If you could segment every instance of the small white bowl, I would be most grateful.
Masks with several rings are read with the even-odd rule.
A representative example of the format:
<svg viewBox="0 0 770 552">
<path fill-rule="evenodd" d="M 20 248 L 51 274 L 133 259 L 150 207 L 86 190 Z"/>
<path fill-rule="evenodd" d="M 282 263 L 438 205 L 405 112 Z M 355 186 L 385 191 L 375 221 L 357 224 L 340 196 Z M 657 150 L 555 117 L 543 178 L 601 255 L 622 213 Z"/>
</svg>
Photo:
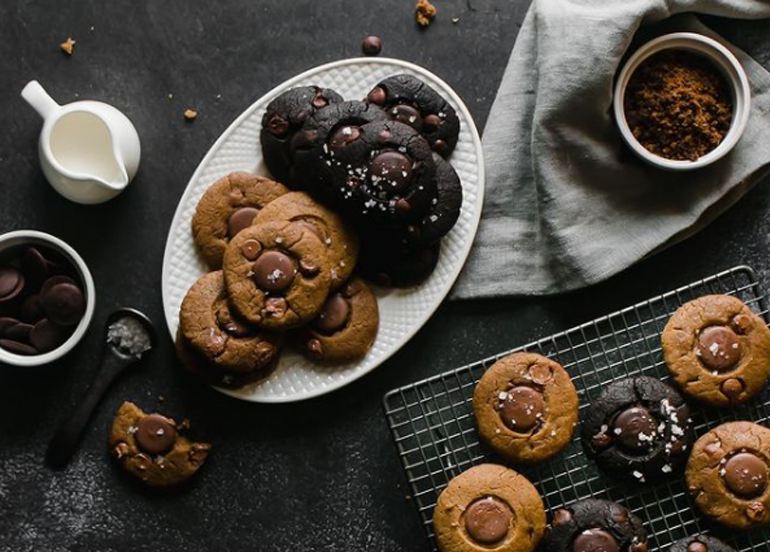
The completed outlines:
<svg viewBox="0 0 770 552">
<path fill-rule="evenodd" d="M 627 61 L 620 72 L 616 81 L 613 99 L 614 113 L 617 125 L 623 138 L 630 148 L 641 158 L 654 166 L 675 171 L 698 169 L 715 162 L 728 153 L 739 140 L 745 129 L 748 120 L 750 108 L 750 89 L 748 80 L 744 70 L 737 58 L 724 46 L 718 42 L 701 34 L 686 32 L 679 32 L 661 36 L 642 45 Z M 625 91 L 631 76 L 641 63 L 656 53 L 669 49 L 685 50 L 708 58 L 724 76 L 730 86 L 733 112 L 730 127 L 721 143 L 714 149 L 694 161 L 684 160 L 673 160 L 654 154 L 642 146 L 633 135 L 625 117 L 624 102 Z"/>
<path fill-rule="evenodd" d="M 42 245 L 60 253 L 72 263 L 84 288 L 86 307 L 84 314 L 71 336 L 62 344 L 54 350 L 38 355 L 18 355 L 0 348 L 0 363 L 5 363 L 16 366 L 28 367 L 45 365 L 61 358 L 74 348 L 84 336 L 93 318 L 95 305 L 95 288 L 92 276 L 87 266 L 81 257 L 73 248 L 63 241 L 47 233 L 31 230 L 19 230 L 0 235 L 0 254 L 13 247 L 25 245 Z"/>
</svg>

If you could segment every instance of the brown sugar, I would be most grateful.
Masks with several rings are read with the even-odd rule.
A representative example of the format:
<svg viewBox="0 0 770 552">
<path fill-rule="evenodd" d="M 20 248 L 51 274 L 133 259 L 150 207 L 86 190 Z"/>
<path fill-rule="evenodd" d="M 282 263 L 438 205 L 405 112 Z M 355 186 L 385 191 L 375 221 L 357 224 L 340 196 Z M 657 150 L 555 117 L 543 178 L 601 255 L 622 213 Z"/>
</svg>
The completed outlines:
<svg viewBox="0 0 770 552">
<path fill-rule="evenodd" d="M 625 116 L 632 133 L 644 148 L 657 155 L 674 160 L 695 160 L 716 148 L 721 142 L 729 129 L 732 117 L 732 99 L 726 80 L 715 66 L 702 56 L 682 50 L 671 50 L 656 54 L 647 59 L 635 70 L 630 79 L 624 97 Z"/>
</svg>

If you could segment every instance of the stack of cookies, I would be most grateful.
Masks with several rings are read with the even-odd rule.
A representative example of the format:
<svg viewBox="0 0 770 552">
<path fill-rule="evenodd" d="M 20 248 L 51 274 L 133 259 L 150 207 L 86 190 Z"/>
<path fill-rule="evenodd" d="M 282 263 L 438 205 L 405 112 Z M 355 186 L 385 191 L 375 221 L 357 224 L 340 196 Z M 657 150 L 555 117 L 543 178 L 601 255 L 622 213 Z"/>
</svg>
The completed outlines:
<svg viewBox="0 0 770 552">
<path fill-rule="evenodd" d="M 432 273 L 438 260 L 440 239 L 449 232 L 458 219 L 462 202 L 462 185 L 457 173 L 446 159 L 456 146 L 460 127 L 459 118 L 450 104 L 434 89 L 411 75 L 402 74 L 386 78 L 371 90 L 364 101 L 346 101 L 335 91 L 312 86 L 293 88 L 283 93 L 268 105 L 262 121 L 261 145 L 266 165 L 272 174 L 294 190 L 304 191 L 345 218 L 354 228 L 361 241 L 360 273 L 381 285 L 410 286 L 419 283 Z"/>
<path fill-rule="evenodd" d="M 199 279 L 188 292 L 181 307 L 177 348 L 184 365 L 206 382 L 229 387 L 240 387 L 264 378 L 276 364 L 284 343 L 293 344 L 311 360 L 327 363 L 347 362 L 363 357 L 373 344 L 379 325 L 377 299 L 367 284 L 353 273 L 359 256 L 359 240 L 353 229 L 336 214 L 303 192 L 292 192 L 281 184 L 265 177 L 240 172 L 227 175 L 213 184 L 202 196 L 192 222 L 194 241 L 211 271 Z"/>
</svg>

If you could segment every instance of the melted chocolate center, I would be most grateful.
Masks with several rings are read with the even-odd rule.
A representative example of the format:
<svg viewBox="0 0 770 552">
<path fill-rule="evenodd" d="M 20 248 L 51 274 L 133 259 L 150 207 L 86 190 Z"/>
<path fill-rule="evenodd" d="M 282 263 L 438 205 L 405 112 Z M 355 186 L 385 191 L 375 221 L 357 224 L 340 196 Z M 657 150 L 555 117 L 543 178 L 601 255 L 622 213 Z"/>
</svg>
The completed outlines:
<svg viewBox="0 0 770 552">
<path fill-rule="evenodd" d="M 719 371 L 729 370 L 737 364 L 740 359 L 740 345 L 736 334 L 731 328 L 724 326 L 709 326 L 701 331 L 698 340 L 697 352 L 700 359 L 704 366 L 709 369 Z"/>
<path fill-rule="evenodd" d="M 543 417 L 545 409 L 545 404 L 543 396 L 539 391 L 527 386 L 518 386 L 511 389 L 502 401 L 500 409 L 500 416 L 504 424 L 512 430 L 517 432 L 524 433 L 528 432 L 534 428 Z"/>
<path fill-rule="evenodd" d="M 494 544 L 504 539 L 508 533 L 513 515 L 507 504 L 494 497 L 486 497 L 477 500 L 470 504 L 464 514 L 465 527 L 469 536 L 475 541 L 482 544 Z"/>
</svg>

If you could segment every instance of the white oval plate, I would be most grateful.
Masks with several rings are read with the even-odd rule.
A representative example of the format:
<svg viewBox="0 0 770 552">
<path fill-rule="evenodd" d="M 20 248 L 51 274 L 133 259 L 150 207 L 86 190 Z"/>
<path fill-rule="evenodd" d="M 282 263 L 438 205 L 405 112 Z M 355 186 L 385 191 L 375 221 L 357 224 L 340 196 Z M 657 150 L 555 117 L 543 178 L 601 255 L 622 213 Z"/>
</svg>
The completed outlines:
<svg viewBox="0 0 770 552">
<path fill-rule="evenodd" d="M 458 144 L 450 159 L 463 184 L 463 203 L 460 217 L 456 225 L 442 241 L 439 262 L 431 276 L 419 286 L 407 289 L 376 289 L 380 312 L 380 327 L 375 343 L 365 358 L 354 363 L 333 367 L 317 366 L 288 348 L 283 352 L 277 369 L 265 380 L 238 390 L 215 388 L 237 399 L 265 403 L 297 401 L 324 394 L 343 386 L 371 371 L 400 349 L 426 322 L 449 292 L 467 257 L 479 223 L 484 193 L 484 168 L 482 148 L 478 132 L 467 108 L 458 96 L 446 83 L 424 68 L 399 60 L 383 58 L 355 58 L 330 63 L 309 70 L 279 85 L 246 109 L 217 140 L 196 169 L 181 198 L 170 228 L 165 251 L 162 276 L 162 290 L 165 316 L 172 340 L 176 334 L 180 305 L 188 289 L 207 269 L 197 253 L 191 236 L 190 223 L 199 198 L 214 181 L 232 171 L 242 170 L 266 174 L 259 145 L 261 121 L 266 105 L 279 94 L 292 87 L 312 84 L 332 88 L 348 99 L 363 98 L 376 83 L 393 74 L 408 73 L 419 77 L 447 98 L 456 110 L 461 122 Z"/>
</svg>

